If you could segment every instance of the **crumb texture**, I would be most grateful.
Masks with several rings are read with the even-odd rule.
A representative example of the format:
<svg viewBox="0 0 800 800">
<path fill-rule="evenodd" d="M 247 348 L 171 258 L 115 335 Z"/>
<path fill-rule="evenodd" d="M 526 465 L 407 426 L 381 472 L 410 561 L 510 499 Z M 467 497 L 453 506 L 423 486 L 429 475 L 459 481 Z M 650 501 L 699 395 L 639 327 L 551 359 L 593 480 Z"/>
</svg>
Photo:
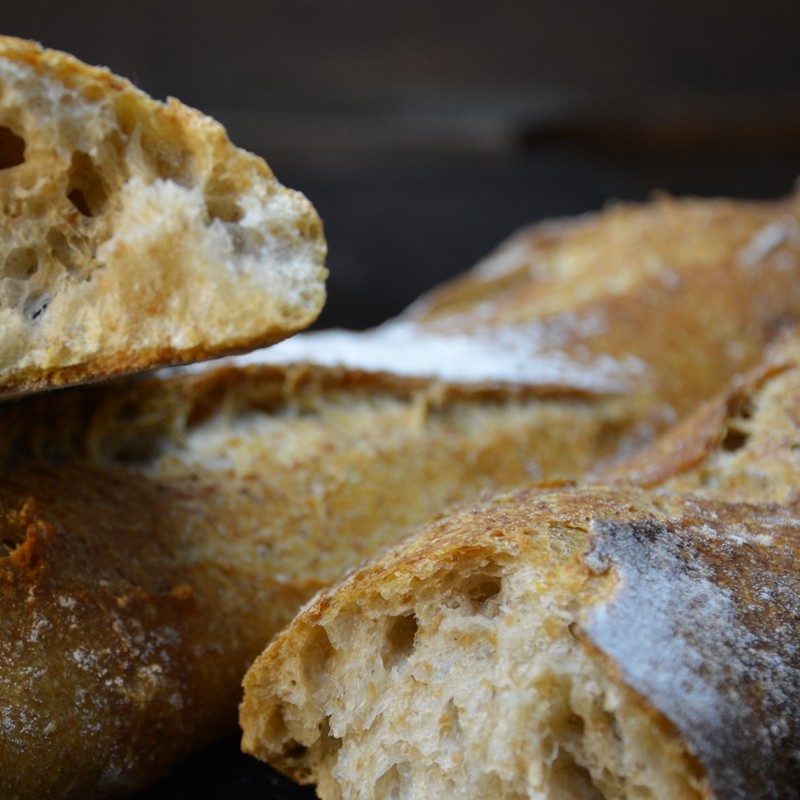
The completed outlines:
<svg viewBox="0 0 800 800">
<path fill-rule="evenodd" d="M 0 37 L 0 328 L 0 385 L 7 393 L 191 359 L 278 340 L 312 322 L 324 301 L 325 245 L 318 217 L 304 197 L 281 186 L 261 159 L 232 147 L 221 125 L 172 99 L 160 104 L 105 69 L 88 67 L 67 55 L 42 49 L 32 43 Z"/>
<path fill-rule="evenodd" d="M 796 647 L 800 601 L 796 565 L 799 547 L 797 524 L 785 510 L 763 515 L 743 505 L 600 488 L 511 495 L 438 523 L 373 561 L 310 604 L 270 646 L 247 674 L 241 714 L 244 748 L 302 782 L 315 782 L 321 798 L 408 798 L 437 796 L 588 800 L 781 797 L 781 787 L 796 785 L 800 770 L 797 726 L 784 717 L 797 704 L 800 668 Z"/>
</svg>

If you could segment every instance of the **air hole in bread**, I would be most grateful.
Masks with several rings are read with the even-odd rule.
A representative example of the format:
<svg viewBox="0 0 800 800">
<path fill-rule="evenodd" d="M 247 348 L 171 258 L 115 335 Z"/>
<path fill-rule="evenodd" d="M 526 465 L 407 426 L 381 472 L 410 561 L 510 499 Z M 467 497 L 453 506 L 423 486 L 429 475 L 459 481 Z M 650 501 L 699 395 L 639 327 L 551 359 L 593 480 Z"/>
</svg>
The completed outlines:
<svg viewBox="0 0 800 800">
<path fill-rule="evenodd" d="M 497 598 L 502 591 L 502 576 L 478 573 L 470 576 L 458 587 L 457 591 L 468 600 L 473 612 L 478 613 L 484 613 L 491 616 L 496 612 L 497 603 L 489 603 L 493 598 Z"/>
<path fill-rule="evenodd" d="M 308 748 L 293 739 L 289 739 L 286 743 L 284 751 L 284 755 L 287 759 L 294 760 L 302 759 L 307 752 Z"/>
<path fill-rule="evenodd" d="M 418 622 L 416 617 L 413 613 L 409 613 L 393 617 L 388 620 L 386 631 L 386 642 L 381 656 L 384 666 L 387 670 L 400 664 L 413 652 L 418 628 Z"/>
<path fill-rule="evenodd" d="M 39 322 L 52 301 L 52 296 L 46 292 L 40 292 L 30 295 L 23 305 L 23 314 L 27 320 L 33 323 Z"/>
<path fill-rule="evenodd" d="M 3 267 L 3 277 L 22 279 L 28 279 L 34 275 L 38 268 L 38 256 L 35 248 L 25 247 L 18 247 L 10 251 L 6 257 Z"/>
<path fill-rule="evenodd" d="M 749 438 L 749 434 L 733 424 L 729 424 L 722 441 L 722 447 L 725 451 L 734 452 L 745 446 Z"/>
<path fill-rule="evenodd" d="M 243 218 L 243 212 L 235 201 L 229 197 L 215 195 L 211 196 L 206 195 L 206 205 L 209 221 L 216 219 L 229 223 L 237 223 Z"/>
<path fill-rule="evenodd" d="M 23 542 L 8 535 L 4 535 L 0 540 L 0 557 L 9 555 L 15 551 Z"/>
<path fill-rule="evenodd" d="M 569 752 L 560 750 L 552 768 L 552 777 L 549 795 L 553 797 L 571 798 L 573 800 L 604 800 L 605 796 L 597 787 L 593 781 L 589 772 L 585 767 L 580 766 Z"/>
<path fill-rule="evenodd" d="M 236 186 L 234 182 L 215 171 L 207 181 L 204 188 L 205 201 L 209 222 L 218 219 L 223 222 L 232 223 L 237 223 L 243 218 L 243 212 L 234 199 L 237 193 Z"/>
<path fill-rule="evenodd" d="M 443 740 L 448 739 L 457 742 L 463 734 L 459 719 L 459 713 L 454 701 L 450 698 L 439 722 L 439 737 Z"/>
<path fill-rule="evenodd" d="M 4 126 L 0 126 L 0 170 L 14 167 L 24 163 L 25 145 L 25 140 L 8 127 Z"/>
<path fill-rule="evenodd" d="M 67 197 L 77 210 L 85 217 L 92 217 L 102 212 L 108 199 L 108 191 L 100 173 L 89 155 L 81 151 L 77 151 L 73 153 L 67 189 Z"/>
<path fill-rule="evenodd" d="M 489 617 L 493 617 L 497 614 L 499 607 L 499 596 L 501 595 L 503 586 L 502 577 L 491 573 L 477 572 L 458 579 L 448 594 L 450 598 L 445 602 L 449 607 L 461 610 L 471 614 L 479 614 Z"/>
<path fill-rule="evenodd" d="M 747 442 L 749 438 L 749 422 L 752 418 L 754 413 L 754 400 L 752 396 L 745 396 L 738 399 L 730 410 L 726 429 L 721 444 L 723 450 L 733 452 L 742 448 Z"/>
<path fill-rule="evenodd" d="M 374 796 L 380 798 L 393 798 L 400 797 L 401 783 L 401 777 L 400 772 L 396 764 L 383 773 L 375 783 Z"/>
<path fill-rule="evenodd" d="M 304 677 L 307 683 L 313 685 L 318 681 L 319 677 L 325 670 L 334 650 L 327 633 L 323 627 L 319 626 L 312 629 L 304 647 L 302 660 L 305 666 Z"/>
<path fill-rule="evenodd" d="M 53 257 L 63 266 L 67 273 L 77 278 L 81 277 L 77 264 L 73 255 L 73 250 L 69 242 L 63 232 L 56 228 L 51 228 L 47 234 L 47 242 L 51 249 Z"/>
<path fill-rule="evenodd" d="M 17 526 L 5 527 L 0 533 L 0 557 L 4 557 L 11 554 L 24 543 L 27 536 L 27 530 L 24 524 Z"/>
</svg>

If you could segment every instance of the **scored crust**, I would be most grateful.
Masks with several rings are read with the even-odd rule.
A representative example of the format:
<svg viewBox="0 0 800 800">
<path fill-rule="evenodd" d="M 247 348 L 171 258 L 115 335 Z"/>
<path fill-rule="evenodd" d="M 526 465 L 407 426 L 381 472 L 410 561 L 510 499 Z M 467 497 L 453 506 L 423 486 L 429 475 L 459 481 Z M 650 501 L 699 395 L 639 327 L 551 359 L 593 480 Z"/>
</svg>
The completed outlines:
<svg viewBox="0 0 800 800">
<path fill-rule="evenodd" d="M 663 435 L 654 443 L 621 463 L 612 471 L 605 470 L 604 480 L 689 492 L 711 498 L 764 503 L 794 504 L 800 500 L 800 363 L 800 329 L 794 328 L 787 331 L 770 346 L 759 364 L 734 380 L 728 388 L 699 407 L 697 411 Z"/>
<path fill-rule="evenodd" d="M 495 383 L 568 385 L 593 391 L 619 391 L 646 394 L 672 422 L 695 408 L 699 398 L 708 398 L 727 385 L 730 377 L 757 362 L 777 329 L 800 318 L 800 193 L 771 203 L 662 197 L 645 204 L 622 203 L 574 219 L 536 224 L 514 235 L 469 272 L 429 292 L 399 317 L 374 330 L 370 348 L 362 335 L 325 332 L 292 339 L 264 353 L 263 360 L 287 362 L 307 360 L 317 364 L 341 364 L 352 369 L 437 377 L 445 381 L 484 380 Z"/>
<path fill-rule="evenodd" d="M 463 798 L 567 798 L 621 800 L 780 797 L 800 779 L 799 743 L 800 660 L 796 648 L 800 607 L 800 539 L 796 517 L 785 509 L 721 503 L 691 497 L 601 488 L 513 494 L 433 525 L 319 595 L 267 649 L 248 672 L 240 714 L 244 749 L 301 782 L 314 782 L 322 799 L 368 800 L 457 795 Z"/>
<path fill-rule="evenodd" d="M 325 246 L 320 219 L 302 194 L 281 187 L 263 160 L 232 145 L 221 125 L 174 99 L 159 103 L 106 69 L 87 66 L 67 54 L 46 50 L 31 42 L 0 36 L 0 394 L 19 393 L 267 345 L 311 324 L 324 304 Z"/>
</svg>

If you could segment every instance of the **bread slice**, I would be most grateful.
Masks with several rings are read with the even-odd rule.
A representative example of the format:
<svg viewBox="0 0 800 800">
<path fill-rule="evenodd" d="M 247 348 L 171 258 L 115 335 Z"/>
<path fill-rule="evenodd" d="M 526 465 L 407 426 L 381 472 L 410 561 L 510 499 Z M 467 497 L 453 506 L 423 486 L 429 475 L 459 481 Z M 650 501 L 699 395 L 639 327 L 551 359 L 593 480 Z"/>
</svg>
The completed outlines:
<svg viewBox="0 0 800 800">
<path fill-rule="evenodd" d="M 266 650 L 247 673 L 241 713 L 243 748 L 302 783 L 315 783 L 323 800 L 433 797 L 598 800 L 790 797 L 800 781 L 800 655 L 800 585 L 798 520 L 794 511 L 627 489 L 597 488 L 511 494 L 432 525 L 319 595 Z"/>
<path fill-rule="evenodd" d="M 9 709 L 0 743 L 0 796 L 80 798 L 124 794 L 153 780 L 179 758 L 234 727 L 242 674 L 272 636 L 315 592 L 369 555 L 450 508 L 503 488 L 574 477 L 626 454 L 672 420 L 676 412 L 658 393 L 672 381 L 685 387 L 682 395 L 668 389 L 681 409 L 719 388 L 712 377 L 747 360 L 783 319 L 797 314 L 795 276 L 769 253 L 754 271 L 738 268 L 736 232 L 724 259 L 689 268 L 680 286 L 658 295 L 661 278 L 636 280 L 620 295 L 607 290 L 585 300 L 576 284 L 574 310 L 555 313 L 525 303 L 525 283 L 499 297 L 474 295 L 475 310 L 400 321 L 394 331 L 324 338 L 329 365 L 262 363 L 281 359 L 281 344 L 262 355 L 20 399 L 0 408 L 0 509 L 8 555 L 0 560 L 0 586 L 6 594 L 0 624 L 0 707 Z M 669 320 L 693 334 L 669 340 L 683 347 L 683 358 L 665 358 L 656 343 L 644 345 L 651 321 L 656 331 L 670 329 Z M 626 301 L 643 327 L 635 341 L 612 333 Z M 323 341 L 315 335 L 298 345 L 322 361 Z M 635 231 L 640 217 L 658 213 L 648 206 L 625 213 Z M 549 259 L 571 249 L 569 225 Z M 720 304 L 694 301 L 693 291 L 712 296 L 715 285 Z M 785 205 L 776 204 L 763 219 L 784 219 Z M 521 264 L 544 256 L 528 248 L 519 251 Z M 591 226 L 603 242 L 601 219 L 575 224 Z M 612 285 L 617 250 L 604 279 Z M 412 356 L 439 352 L 422 366 Z M 676 204 L 691 218 L 695 204 Z M 729 338 L 720 339 L 714 331 L 730 327 Z M 679 363 L 686 374 L 670 374 Z"/>
<path fill-rule="evenodd" d="M 262 159 L 233 147 L 220 124 L 172 99 L 160 104 L 106 69 L 90 67 L 65 54 L 47 50 L 31 42 L 0 36 L 0 394 L 15 394 L 267 345 L 311 324 L 324 304 L 325 244 L 318 215 L 302 195 L 280 186 Z"/>
</svg>

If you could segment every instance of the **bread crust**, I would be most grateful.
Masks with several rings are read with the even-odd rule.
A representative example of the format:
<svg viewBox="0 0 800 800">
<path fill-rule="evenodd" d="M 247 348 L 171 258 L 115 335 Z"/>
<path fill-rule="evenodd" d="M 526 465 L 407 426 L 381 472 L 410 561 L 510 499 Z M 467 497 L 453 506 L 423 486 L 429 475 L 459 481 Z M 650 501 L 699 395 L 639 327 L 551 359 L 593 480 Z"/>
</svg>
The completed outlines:
<svg viewBox="0 0 800 800">
<path fill-rule="evenodd" d="M 729 387 L 699 407 L 697 411 L 658 439 L 655 443 L 605 473 L 605 480 L 680 491 L 688 491 L 707 497 L 728 500 L 795 505 L 799 500 L 797 477 L 800 473 L 800 449 L 796 446 L 797 432 L 800 427 L 800 330 L 794 328 L 787 331 L 767 349 L 761 363 L 734 379 Z"/>
<path fill-rule="evenodd" d="M 532 353 L 539 338 L 592 370 L 604 353 L 627 354 L 630 365 L 638 363 L 654 394 L 670 406 L 678 418 L 695 409 L 697 396 L 709 397 L 726 386 L 731 376 L 755 364 L 776 332 L 796 318 L 798 283 L 795 276 L 800 235 L 800 194 L 772 202 L 747 202 L 724 199 L 707 200 L 659 196 L 645 204 L 620 203 L 594 214 L 536 225 L 520 232 L 463 277 L 430 292 L 410 307 L 402 318 L 448 332 L 479 327 L 481 315 L 486 314 L 493 323 L 528 336 Z"/>
<path fill-rule="evenodd" d="M 162 104 L 105 69 L 87 66 L 69 55 L 10 37 L 0 37 L 0 263 L 0 394 L 18 394 L 265 346 L 304 328 L 315 319 L 324 302 L 325 246 L 321 222 L 305 197 L 281 186 L 263 160 L 232 145 L 221 125 L 172 98 Z"/>
</svg>

